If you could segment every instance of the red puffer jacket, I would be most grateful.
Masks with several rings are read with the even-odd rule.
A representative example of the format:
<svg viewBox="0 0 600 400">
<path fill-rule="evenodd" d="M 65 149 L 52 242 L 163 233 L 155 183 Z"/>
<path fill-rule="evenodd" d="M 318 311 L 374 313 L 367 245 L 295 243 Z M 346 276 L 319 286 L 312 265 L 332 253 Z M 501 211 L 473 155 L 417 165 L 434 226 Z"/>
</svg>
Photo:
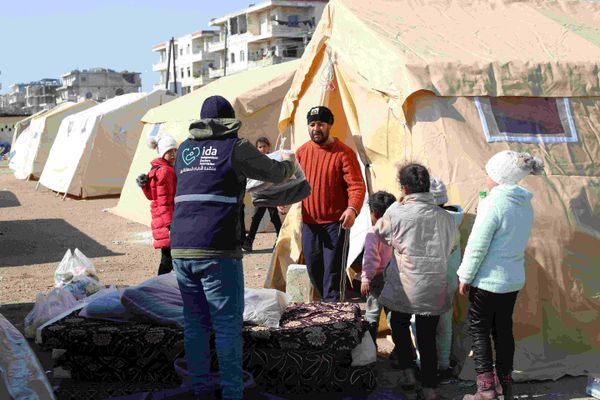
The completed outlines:
<svg viewBox="0 0 600 400">
<path fill-rule="evenodd" d="M 166 161 L 162 158 L 156 158 L 151 162 L 152 168 L 148 173 L 148 182 L 142 189 L 145 195 L 151 202 L 151 210 L 152 220 L 151 225 L 154 241 L 154 248 L 161 248 L 170 247 L 169 230 L 172 221 L 174 209 L 174 200 L 176 188 L 176 175 L 173 167 Z"/>
</svg>

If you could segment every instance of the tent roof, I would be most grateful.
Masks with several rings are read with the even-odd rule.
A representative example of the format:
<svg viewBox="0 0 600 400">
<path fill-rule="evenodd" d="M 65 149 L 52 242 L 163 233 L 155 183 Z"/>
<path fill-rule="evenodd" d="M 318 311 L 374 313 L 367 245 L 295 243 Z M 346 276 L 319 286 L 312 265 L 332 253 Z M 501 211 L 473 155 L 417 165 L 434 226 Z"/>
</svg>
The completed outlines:
<svg viewBox="0 0 600 400">
<path fill-rule="evenodd" d="M 201 105 L 206 98 L 216 93 L 228 99 L 236 108 L 246 114 L 250 114 L 280 99 L 284 95 L 269 94 L 270 88 L 279 86 L 275 81 L 288 78 L 298 68 L 299 60 L 246 71 L 224 77 L 208 84 L 186 95 L 159 107 L 149 110 L 141 120 L 145 123 L 162 123 L 168 121 L 188 121 L 198 119 Z"/>
<path fill-rule="evenodd" d="M 152 93 L 139 92 L 141 93 L 131 93 L 125 94 L 111 98 L 97 105 L 72 116 L 69 118 L 79 118 L 83 119 L 93 117 L 112 112 L 113 111 L 126 106 L 150 95 Z"/>
<path fill-rule="evenodd" d="M 288 113 L 282 113 L 282 122 L 291 115 L 292 103 L 299 97 L 305 80 L 309 77 L 312 64 L 326 46 L 334 63 L 338 61 L 364 79 L 364 86 L 388 96 L 399 105 L 404 105 L 411 95 L 421 90 L 428 90 L 439 96 L 540 96 L 551 97 L 600 96 L 600 2 L 593 1 L 543 0 L 426 0 L 372 0 L 366 8 L 363 0 L 332 0 L 328 5 L 307 49 L 287 100 Z"/>
</svg>

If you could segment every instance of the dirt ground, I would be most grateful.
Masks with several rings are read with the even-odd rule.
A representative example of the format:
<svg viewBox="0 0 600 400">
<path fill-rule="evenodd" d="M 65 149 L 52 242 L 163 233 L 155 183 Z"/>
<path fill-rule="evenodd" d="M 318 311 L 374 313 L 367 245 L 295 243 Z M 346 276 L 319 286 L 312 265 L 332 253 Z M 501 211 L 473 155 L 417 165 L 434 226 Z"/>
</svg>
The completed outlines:
<svg viewBox="0 0 600 400">
<path fill-rule="evenodd" d="M 23 318 L 32 308 L 37 293 L 49 291 L 54 286 L 53 273 L 67 250 L 78 248 L 95 263 L 100 280 L 106 284 L 134 285 L 156 274 L 161 254 L 146 243 L 139 243 L 139 237 L 149 231 L 148 227 L 127 220 L 112 214 L 107 210 L 117 205 L 118 198 L 109 198 L 82 200 L 67 198 L 63 200 L 41 185 L 36 191 L 36 182 L 17 181 L 6 167 L 6 160 L 0 163 L 0 311 L 18 330 L 23 331 Z M 518 398 L 565 399 L 585 398 L 586 377 L 568 377 L 555 381 L 519 383 L 515 390 Z M 254 246 L 257 251 L 244 257 L 245 282 L 247 287 L 262 287 L 271 257 L 271 249 L 275 240 L 274 233 L 258 234 Z M 381 360 L 378 364 L 381 391 L 394 386 L 395 376 L 389 370 L 385 359 L 392 346 L 385 338 L 378 340 Z M 448 399 L 461 398 L 464 393 L 473 390 L 472 382 L 458 382 L 438 388 L 440 397 Z M 30 343 L 46 370 L 53 369 L 49 355 L 39 351 L 35 343 Z M 380 391 L 369 395 L 368 399 L 387 398 L 402 398 L 402 394 L 385 395 Z M 342 394 L 333 398 L 355 399 Z"/>
</svg>

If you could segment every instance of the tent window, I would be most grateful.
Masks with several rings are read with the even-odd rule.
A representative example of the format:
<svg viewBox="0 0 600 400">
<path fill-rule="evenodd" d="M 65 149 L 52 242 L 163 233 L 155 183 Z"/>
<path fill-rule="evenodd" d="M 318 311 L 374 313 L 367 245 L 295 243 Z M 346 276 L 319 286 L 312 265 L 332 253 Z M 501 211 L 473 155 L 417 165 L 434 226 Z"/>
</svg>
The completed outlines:
<svg viewBox="0 0 600 400">
<path fill-rule="evenodd" d="M 574 142 L 578 141 L 576 130 L 568 98 L 515 97 L 475 97 L 474 99 L 481 121 L 484 134 L 488 143 L 495 142 L 557 143 Z"/>
</svg>

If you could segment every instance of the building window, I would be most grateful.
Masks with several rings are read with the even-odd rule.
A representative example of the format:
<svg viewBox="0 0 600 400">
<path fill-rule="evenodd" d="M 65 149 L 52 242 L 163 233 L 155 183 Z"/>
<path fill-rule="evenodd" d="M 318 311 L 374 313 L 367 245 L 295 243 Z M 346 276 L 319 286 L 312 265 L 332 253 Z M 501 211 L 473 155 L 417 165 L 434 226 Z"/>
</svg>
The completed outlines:
<svg viewBox="0 0 600 400">
<path fill-rule="evenodd" d="M 179 55 L 182 56 L 183 56 L 183 49 L 179 49 Z"/>
<path fill-rule="evenodd" d="M 187 67 L 187 76 L 190 77 L 191 75 L 191 71 L 190 67 Z"/>
<path fill-rule="evenodd" d="M 237 18 L 234 17 L 229 20 L 229 24 L 230 32 L 231 35 L 235 35 L 238 34 L 238 22 Z"/>
<path fill-rule="evenodd" d="M 288 26 L 291 27 L 298 27 L 299 23 L 299 16 L 297 15 L 289 15 L 287 19 L 288 19 Z"/>
<path fill-rule="evenodd" d="M 238 16 L 238 20 L 239 32 L 241 34 L 243 34 L 247 32 L 247 18 L 245 14 Z"/>
<path fill-rule="evenodd" d="M 235 55 L 236 54 L 232 53 L 230 55 L 230 62 L 231 64 L 235 63 Z"/>
<path fill-rule="evenodd" d="M 244 62 L 245 60 L 245 54 L 243 50 L 241 51 L 240 52 L 240 62 Z"/>
<path fill-rule="evenodd" d="M 186 49 L 186 54 L 189 54 L 190 52 L 190 44 L 187 44 Z"/>
<path fill-rule="evenodd" d="M 82 82 L 86 82 L 87 81 L 87 77 L 85 76 L 81 76 L 81 80 Z"/>
<path fill-rule="evenodd" d="M 180 74 L 182 79 L 184 78 L 184 70 L 182 67 L 180 70 Z"/>
<path fill-rule="evenodd" d="M 578 142 L 577 133 L 568 98 L 516 97 L 474 97 L 474 101 L 481 120 L 483 132 L 488 143 L 497 142 L 552 143 Z"/>
</svg>

